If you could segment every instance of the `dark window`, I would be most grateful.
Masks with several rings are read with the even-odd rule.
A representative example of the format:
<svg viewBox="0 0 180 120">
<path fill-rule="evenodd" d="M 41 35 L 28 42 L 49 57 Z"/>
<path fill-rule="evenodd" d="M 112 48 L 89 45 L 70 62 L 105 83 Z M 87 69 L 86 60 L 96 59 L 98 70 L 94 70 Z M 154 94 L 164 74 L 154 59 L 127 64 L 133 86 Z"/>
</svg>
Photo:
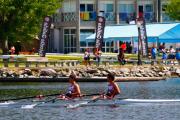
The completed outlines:
<svg viewBox="0 0 180 120">
<path fill-rule="evenodd" d="M 65 29 L 64 32 L 64 34 L 69 34 L 69 29 Z"/>
<path fill-rule="evenodd" d="M 85 11 L 85 4 L 80 4 L 80 11 Z"/>
<path fill-rule="evenodd" d="M 143 13 L 143 6 L 139 6 L 139 12 Z"/>
<path fill-rule="evenodd" d="M 71 29 L 71 34 L 76 34 L 76 30 L 75 29 Z"/>
<path fill-rule="evenodd" d="M 93 4 L 87 4 L 87 11 L 93 11 Z"/>
</svg>

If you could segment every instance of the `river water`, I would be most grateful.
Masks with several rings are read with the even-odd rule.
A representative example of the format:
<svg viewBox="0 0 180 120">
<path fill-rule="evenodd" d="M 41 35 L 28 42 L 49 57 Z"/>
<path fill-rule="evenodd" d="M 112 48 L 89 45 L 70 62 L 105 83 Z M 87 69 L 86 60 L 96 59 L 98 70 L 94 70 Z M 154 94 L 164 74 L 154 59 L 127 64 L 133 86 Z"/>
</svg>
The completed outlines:
<svg viewBox="0 0 180 120">
<path fill-rule="evenodd" d="M 36 107 L 32 109 L 10 108 L 0 108 L 0 120 L 180 120 L 180 104 L 178 101 L 177 103 L 171 102 L 172 103 L 144 104 L 130 104 L 114 106 L 90 106 L 80 107 L 73 109 L 69 109 L 61 107 Z M 180 99 L 180 78 L 173 78 L 167 80 L 148 82 L 119 82 L 118 84 L 121 89 L 122 94 L 118 97 L 127 98 L 152 99 Z M 0 83 L 0 99 L 15 98 L 20 97 L 31 96 L 41 94 L 61 93 L 65 92 L 68 85 L 67 83 Z M 107 87 L 107 83 L 80 83 L 82 93 L 87 94 L 103 92 Z"/>
</svg>

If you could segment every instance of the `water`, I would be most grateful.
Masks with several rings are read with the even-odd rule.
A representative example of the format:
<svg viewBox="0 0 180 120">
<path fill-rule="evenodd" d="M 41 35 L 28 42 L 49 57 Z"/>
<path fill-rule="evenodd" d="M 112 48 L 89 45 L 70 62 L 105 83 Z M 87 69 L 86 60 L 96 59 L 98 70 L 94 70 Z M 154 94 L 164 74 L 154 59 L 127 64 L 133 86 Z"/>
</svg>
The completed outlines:
<svg viewBox="0 0 180 120">
<path fill-rule="evenodd" d="M 0 108 L 0 120 L 111 120 L 109 119 L 116 120 L 174 120 L 179 120 L 180 116 L 180 103 L 175 103 L 170 103 L 146 104 L 130 104 L 115 106 L 91 106 L 81 107 L 73 109 L 69 109 L 61 107 L 36 107 L 33 109 L 7 108 Z M 171 79 L 163 81 L 145 82 L 122 82 L 118 83 L 121 88 L 122 93 L 120 97 L 130 98 L 153 99 L 180 99 L 180 77 L 175 79 Z M 0 99 L 9 98 L 14 98 L 19 97 L 36 95 L 41 93 L 44 94 L 48 94 L 61 92 L 61 93 L 65 92 L 68 85 L 67 83 L 0 83 Z M 106 89 L 107 83 L 80 83 L 81 89 L 82 92 L 88 94 L 102 92 Z"/>
</svg>

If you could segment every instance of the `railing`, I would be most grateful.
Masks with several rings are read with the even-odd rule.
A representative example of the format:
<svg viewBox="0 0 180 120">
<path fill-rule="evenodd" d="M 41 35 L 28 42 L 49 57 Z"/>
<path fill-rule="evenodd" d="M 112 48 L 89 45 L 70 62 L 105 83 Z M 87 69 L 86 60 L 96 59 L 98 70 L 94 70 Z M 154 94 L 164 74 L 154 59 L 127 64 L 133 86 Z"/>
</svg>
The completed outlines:
<svg viewBox="0 0 180 120">
<path fill-rule="evenodd" d="M 65 60 L 67 61 L 61 60 L 63 61 L 54 61 L 42 62 L 38 61 L 38 62 L 22 61 L 0 61 L 1 66 L 2 65 L 1 67 L 67 67 L 76 66 L 80 64 L 80 62 L 76 60 Z"/>
<path fill-rule="evenodd" d="M 54 14 L 53 19 L 54 22 L 69 22 L 76 21 L 76 13 L 74 12 L 69 12 L 67 13 L 60 13 Z"/>
<path fill-rule="evenodd" d="M 94 10 L 94 12 L 81 12 L 80 15 L 81 20 L 86 21 L 95 21 L 97 16 L 97 14 Z M 115 13 L 111 12 L 108 12 L 104 13 L 104 14 L 106 21 L 114 21 L 115 19 Z"/>
<path fill-rule="evenodd" d="M 111 12 L 107 12 L 106 11 L 105 16 L 106 21 L 115 21 L 115 13 Z"/>
</svg>

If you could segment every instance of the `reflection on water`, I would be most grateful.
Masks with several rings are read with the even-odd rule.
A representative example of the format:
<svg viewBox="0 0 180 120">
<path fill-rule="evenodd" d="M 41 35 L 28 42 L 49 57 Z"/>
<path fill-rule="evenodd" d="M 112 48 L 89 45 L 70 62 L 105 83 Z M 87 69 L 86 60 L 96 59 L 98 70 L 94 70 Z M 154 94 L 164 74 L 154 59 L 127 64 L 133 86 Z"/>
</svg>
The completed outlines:
<svg viewBox="0 0 180 120">
<path fill-rule="evenodd" d="M 78 120 L 111 120 L 109 119 L 118 120 L 131 120 L 129 119 L 138 120 L 168 120 L 179 120 L 180 116 L 179 112 L 180 110 L 180 104 L 171 103 L 173 104 L 155 104 L 133 105 L 132 104 L 126 105 L 121 105 L 117 107 L 99 106 L 94 106 L 82 107 L 74 109 L 58 108 L 57 107 L 53 108 L 43 108 L 39 107 L 32 109 L 26 110 L 15 108 L 11 109 L 7 108 L 0 108 L 0 120 Z M 177 79 L 172 79 L 164 81 L 144 82 L 122 82 L 118 83 L 121 88 L 122 94 L 119 96 L 127 98 L 135 98 L 158 99 L 180 99 L 180 78 L 175 78 Z M 68 85 L 67 83 L 0 83 L 0 99 L 21 97 L 22 96 L 31 96 L 41 94 L 61 93 L 65 92 Z M 87 94 L 103 92 L 107 89 L 107 83 L 80 83 L 82 93 Z"/>
</svg>

